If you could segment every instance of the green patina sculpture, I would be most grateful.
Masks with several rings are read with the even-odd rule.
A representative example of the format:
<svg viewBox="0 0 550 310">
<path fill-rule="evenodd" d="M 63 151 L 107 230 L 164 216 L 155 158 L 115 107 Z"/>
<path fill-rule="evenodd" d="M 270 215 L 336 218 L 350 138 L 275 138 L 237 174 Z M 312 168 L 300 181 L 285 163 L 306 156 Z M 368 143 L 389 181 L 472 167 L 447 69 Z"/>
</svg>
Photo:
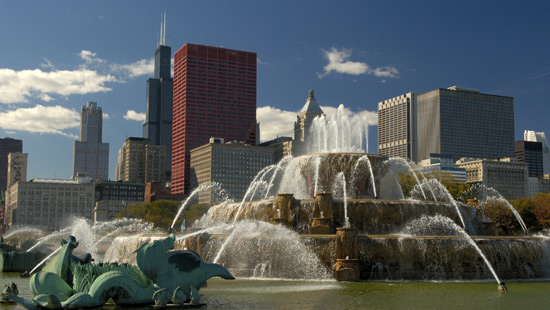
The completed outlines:
<svg viewBox="0 0 550 310">
<path fill-rule="evenodd" d="M 172 233 L 169 237 L 144 244 L 136 251 L 138 268 L 129 265 L 105 264 L 94 265 L 72 262 L 72 252 L 79 244 L 72 235 L 62 242 L 62 251 L 40 271 L 32 276 L 30 280 L 30 287 L 34 297 L 31 301 L 12 295 L 6 296 L 28 309 L 74 309 L 102 307 L 110 298 L 117 306 L 160 305 L 165 305 L 170 302 L 177 304 L 182 304 L 187 300 L 197 303 L 200 296 L 197 292 L 207 279 L 217 276 L 227 279 L 235 279 L 222 265 L 204 263 L 199 255 L 192 251 L 167 251 L 174 249 L 175 237 Z"/>
</svg>

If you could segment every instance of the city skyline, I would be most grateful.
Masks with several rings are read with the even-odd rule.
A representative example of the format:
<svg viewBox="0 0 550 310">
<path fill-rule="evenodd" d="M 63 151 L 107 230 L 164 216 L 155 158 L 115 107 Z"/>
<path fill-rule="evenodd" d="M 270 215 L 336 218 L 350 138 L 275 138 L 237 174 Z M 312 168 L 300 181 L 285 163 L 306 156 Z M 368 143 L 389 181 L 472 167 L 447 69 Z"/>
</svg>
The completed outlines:
<svg viewBox="0 0 550 310">
<path fill-rule="evenodd" d="M 130 2 L 135 6 L 128 15 L 128 2 L 75 3 L 68 1 L 49 3 L 31 1 L 26 3 L 4 2 L 0 4 L 0 36 L 4 42 L 0 60 L 0 136 L 23 140 L 23 152 L 28 154 L 28 178 L 69 178 L 72 173 L 72 145 L 78 137 L 80 107 L 88 101 L 96 102 L 104 111 L 103 141 L 110 144 L 109 177 L 114 179 L 117 152 L 126 138 L 142 136 L 146 102 L 146 81 L 154 76 L 153 67 L 162 13 L 166 12 L 167 45 L 177 49 L 187 42 L 257 52 L 257 115 L 263 142 L 278 135 L 293 136 L 293 124 L 310 88 L 314 90 L 319 104 L 328 115 L 341 103 L 354 112 L 365 114 L 371 124 L 369 135 L 369 151 L 376 152 L 376 109 L 378 102 L 412 91 L 422 92 L 454 85 L 479 89 L 484 93 L 515 97 L 515 140 L 522 140 L 524 129 L 548 132 L 545 102 L 549 96 L 550 62 L 545 54 L 550 41 L 546 31 L 550 26 L 544 14 L 550 7 L 546 2 L 531 1 L 527 3 L 465 2 L 458 6 L 451 2 L 423 2 L 411 4 L 407 2 L 375 3 L 351 2 L 337 6 L 332 2 L 223 2 Z"/>
</svg>

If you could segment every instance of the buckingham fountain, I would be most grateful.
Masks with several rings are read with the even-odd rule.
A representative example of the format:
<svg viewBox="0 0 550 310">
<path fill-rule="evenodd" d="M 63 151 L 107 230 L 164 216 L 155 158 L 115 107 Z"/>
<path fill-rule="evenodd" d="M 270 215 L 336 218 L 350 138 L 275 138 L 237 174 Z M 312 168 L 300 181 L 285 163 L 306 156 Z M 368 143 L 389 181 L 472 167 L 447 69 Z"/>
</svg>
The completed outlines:
<svg viewBox="0 0 550 310">
<path fill-rule="evenodd" d="M 206 261 L 221 264 L 237 277 L 291 279 L 334 279 L 347 281 L 394 280 L 452 281 L 457 280 L 494 280 L 500 284 L 503 279 L 545 279 L 550 277 L 550 242 L 546 236 L 496 236 L 494 224 L 483 214 L 483 205 L 456 202 L 440 181 L 426 177 L 410 162 L 401 158 L 391 158 L 364 152 L 367 144 L 368 130 L 358 115 L 346 115 L 341 105 L 338 113 L 329 118 L 322 115 L 312 122 L 306 155 L 285 158 L 276 164 L 265 168 L 257 174 L 241 202 L 224 199 L 210 208 L 207 214 L 185 234 L 178 235 L 175 242 L 176 248 L 193 250 L 201 255 Z M 106 260 L 133 263 L 132 252 L 144 242 L 152 240 L 153 236 L 118 236 L 105 256 Z M 195 190 L 180 207 L 179 217 L 203 189 L 220 191 L 220 197 L 227 197 L 217 184 L 205 184 Z M 416 182 L 410 197 L 404 197 L 398 178 L 400 171 L 412 175 Z M 479 203 L 491 197 L 479 197 Z"/>
<path fill-rule="evenodd" d="M 492 222 L 483 213 L 483 203 L 493 199 L 502 199 L 494 190 L 485 188 L 477 203 L 464 204 L 456 201 L 441 183 L 424 175 L 410 162 L 401 158 L 390 158 L 366 152 L 368 129 L 357 115 L 347 116 L 341 106 L 337 115 L 328 118 L 323 115 L 313 121 L 306 155 L 284 158 L 278 163 L 265 168 L 257 174 L 241 202 L 229 199 L 219 184 L 202 184 L 182 203 L 172 225 L 173 233 L 176 221 L 204 189 L 219 194 L 220 201 L 211 207 L 205 215 L 184 233 L 169 234 L 151 233 L 131 234 L 121 228 L 102 236 L 114 237 L 99 264 L 86 264 L 67 267 L 67 261 L 78 242 L 65 235 L 76 231 L 65 230 L 54 236 L 58 237 L 65 234 L 59 254 L 30 279 L 35 297 L 33 302 L 17 299 L 28 308 L 77 308 L 83 305 L 101 306 L 110 298 L 120 305 L 157 303 L 198 301 L 201 284 L 213 275 L 225 278 L 303 279 L 349 281 L 488 281 L 497 281 L 500 292 L 507 290 L 504 280 L 550 279 L 550 237 L 543 235 L 530 235 L 498 236 Z M 416 183 L 409 197 L 405 197 L 399 182 L 399 173 L 411 174 Z M 174 274 L 196 272 L 198 279 L 192 283 L 175 281 Z M 87 251 L 94 252 L 102 239 L 88 242 Z M 52 283 L 59 289 L 51 291 Z"/>
</svg>

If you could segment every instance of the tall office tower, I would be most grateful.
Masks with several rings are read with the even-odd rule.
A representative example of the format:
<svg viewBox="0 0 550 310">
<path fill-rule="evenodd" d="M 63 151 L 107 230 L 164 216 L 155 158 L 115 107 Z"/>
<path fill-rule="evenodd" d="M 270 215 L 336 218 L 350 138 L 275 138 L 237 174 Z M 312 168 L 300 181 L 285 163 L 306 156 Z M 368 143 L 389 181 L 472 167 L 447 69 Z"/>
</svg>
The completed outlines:
<svg viewBox="0 0 550 310">
<path fill-rule="evenodd" d="M 301 155 L 305 153 L 305 148 L 307 141 L 306 141 L 309 135 L 309 131 L 312 124 L 314 118 L 325 114 L 318 104 L 316 99 L 314 96 L 314 90 L 310 89 L 308 93 L 308 97 L 306 100 L 306 102 L 298 114 L 296 122 L 294 124 L 294 140 L 292 144 L 292 154 L 296 156 L 297 155 Z"/>
<path fill-rule="evenodd" d="M 529 130 L 525 130 L 524 133 L 524 141 L 540 142 L 542 143 L 543 163 L 543 174 L 550 174 L 550 147 L 547 142 L 546 137 L 544 132 L 537 132 Z"/>
<path fill-rule="evenodd" d="M 154 77 L 147 80 L 146 115 L 146 119 L 143 125 L 143 137 L 147 139 L 154 145 L 162 145 L 166 146 L 166 178 L 170 180 L 172 140 L 172 110 L 173 88 L 173 80 L 171 76 L 171 47 L 166 46 L 166 13 L 161 26 L 160 37 L 155 54 Z"/>
<path fill-rule="evenodd" d="M 98 107 L 96 102 L 87 102 L 87 105 L 82 107 L 81 112 L 80 141 L 75 141 L 74 146 L 74 157 L 73 176 L 82 175 L 95 179 L 108 180 L 109 143 L 102 143 L 102 108 Z"/>
<path fill-rule="evenodd" d="M 0 192 L 6 192 L 7 188 L 8 159 L 9 153 L 16 152 L 22 152 L 23 144 L 22 140 L 20 140 L 9 138 L 0 139 Z"/>
<path fill-rule="evenodd" d="M 190 176 L 190 150 L 207 143 L 212 136 L 223 138 L 227 141 L 243 141 L 248 144 L 255 145 L 256 139 L 256 74 L 257 58 L 256 53 L 192 44 L 186 44 L 175 53 L 174 59 L 174 86 L 172 160 L 172 193 L 188 193 Z"/>
<path fill-rule="evenodd" d="M 383 101 L 378 103 L 378 152 L 383 155 L 390 157 L 398 157 L 410 159 L 415 161 L 415 151 L 413 118 L 415 94 L 411 92 L 409 93 Z"/>
<path fill-rule="evenodd" d="M 27 175 L 27 165 L 28 153 L 13 152 L 8 154 L 8 160 L 7 187 L 9 188 L 14 184 L 20 181 L 26 181 Z"/>
<path fill-rule="evenodd" d="M 526 163 L 528 167 L 528 177 L 538 177 L 542 178 L 543 174 L 543 150 L 541 142 L 521 141 L 515 141 L 515 154 L 518 161 Z"/>
<path fill-rule="evenodd" d="M 166 146 L 151 144 L 149 140 L 144 138 L 131 137 L 127 138 L 123 146 L 119 151 L 119 162 L 117 163 L 116 180 L 119 181 L 143 183 L 150 182 L 166 182 Z"/>
<path fill-rule="evenodd" d="M 379 127 L 383 131 L 379 145 L 379 149 L 387 150 L 393 146 L 411 144 L 411 154 L 408 158 L 418 162 L 430 158 L 430 153 L 451 154 L 454 160 L 464 157 L 493 159 L 508 157 L 514 157 L 514 103 L 512 97 L 484 94 L 476 90 L 454 86 L 446 89 L 438 89 L 420 94 L 403 95 L 402 103 L 409 99 L 411 112 L 405 118 L 405 112 L 397 113 L 395 117 L 387 117 L 383 114 L 379 115 Z M 405 131 L 398 128 L 408 128 L 411 135 L 407 138 L 396 133 Z M 392 106 L 390 102 L 380 102 L 379 111 L 384 110 L 386 104 Z M 389 152 L 385 155 L 396 156 L 404 156 Z"/>
</svg>

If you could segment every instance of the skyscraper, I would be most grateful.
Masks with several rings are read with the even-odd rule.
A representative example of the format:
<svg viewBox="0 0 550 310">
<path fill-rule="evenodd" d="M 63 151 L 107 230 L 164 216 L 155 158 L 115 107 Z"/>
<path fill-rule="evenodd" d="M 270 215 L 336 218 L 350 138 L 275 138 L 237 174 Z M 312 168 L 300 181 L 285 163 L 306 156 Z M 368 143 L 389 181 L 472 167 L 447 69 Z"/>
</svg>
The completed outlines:
<svg viewBox="0 0 550 310">
<path fill-rule="evenodd" d="M 525 162 L 528 166 L 528 176 L 542 178 L 543 174 L 543 148 L 541 142 L 523 141 L 515 141 L 515 151 L 516 159 L 520 162 Z"/>
<path fill-rule="evenodd" d="M 227 141 L 243 141 L 248 144 L 255 145 L 256 139 L 256 74 L 257 58 L 256 53 L 192 44 L 186 44 L 175 53 L 174 60 L 174 93 L 172 149 L 172 193 L 185 193 L 189 192 L 190 168 L 190 150 L 204 144 L 208 143 L 210 137 L 218 137 L 223 138 Z"/>
<path fill-rule="evenodd" d="M 415 160 L 415 152 L 413 119 L 413 112 L 415 97 L 414 93 L 410 92 L 378 103 L 378 152 L 383 155 L 390 157 L 400 157 Z"/>
<path fill-rule="evenodd" d="M 479 90 L 470 89 L 453 86 L 446 89 L 442 88 L 419 94 L 410 93 L 379 103 L 379 125 L 379 149 L 381 154 L 388 156 L 396 156 L 405 157 L 405 153 L 410 154 L 406 157 L 416 162 L 430 158 L 430 153 L 451 154 L 455 160 L 462 157 L 484 158 L 491 159 L 510 157 L 514 157 L 514 99 L 510 97 L 480 93 Z M 391 109 L 396 109 L 393 116 L 387 116 Z"/>
<path fill-rule="evenodd" d="M 9 153 L 16 152 L 22 152 L 23 144 L 22 140 L 15 139 L 9 138 L 0 139 L 0 191 L 4 193 L 7 189 L 7 184 L 8 162 L 8 157 Z"/>
<path fill-rule="evenodd" d="M 537 132 L 530 130 L 525 130 L 524 133 L 524 140 L 527 141 L 536 142 L 540 142 L 542 143 L 543 163 L 543 174 L 550 174 L 550 146 L 548 145 L 546 137 L 544 132 Z"/>
<path fill-rule="evenodd" d="M 166 146 L 166 178 L 170 180 L 172 140 L 172 116 L 173 80 L 171 77 L 171 47 L 166 46 L 166 16 L 165 14 L 161 26 L 160 37 L 155 54 L 154 77 L 147 80 L 146 115 L 146 119 L 143 125 L 143 137 L 149 140 L 151 145 L 162 145 Z"/>
<path fill-rule="evenodd" d="M 87 102 L 87 105 L 82 107 L 81 112 L 80 141 L 75 141 L 74 148 L 74 155 L 73 176 L 82 175 L 95 179 L 108 180 L 109 143 L 102 143 L 102 108 L 98 107 L 96 102 Z"/>
<path fill-rule="evenodd" d="M 165 182 L 166 162 L 166 147 L 162 145 L 152 145 L 149 140 L 144 138 L 130 137 L 126 139 L 122 148 L 119 150 L 116 174 L 116 180 L 119 181 L 144 183 L 149 182 Z"/>
</svg>

